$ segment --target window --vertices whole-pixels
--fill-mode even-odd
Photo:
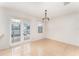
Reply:
[[[38,33],[43,33],[43,25],[40,21],[38,24]]]
[[[38,33],[42,33],[43,31],[43,27],[42,26],[38,26]]]

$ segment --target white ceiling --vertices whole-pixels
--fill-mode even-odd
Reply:
[[[48,10],[48,17],[52,18],[58,16],[62,15],[73,12],[79,12],[79,2],[72,2],[69,4],[64,6],[64,3],[63,5],[64,2],[6,2],[2,4],[0,4],[4,7],[11,8],[17,10],[18,10],[25,13],[30,15],[33,16],[41,18],[44,17],[44,11],[45,9]]]

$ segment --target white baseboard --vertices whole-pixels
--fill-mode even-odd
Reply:
[[[9,47],[12,48],[20,45],[23,44],[30,43],[28,42],[40,40],[42,39],[28,39],[30,40],[26,40],[17,44],[14,44]]]
[[[76,44],[72,42],[68,42],[64,40],[62,40],[58,38],[52,37],[48,37],[48,39],[58,41],[62,43],[68,44],[71,45],[79,47],[79,44]]]
[[[32,41],[43,40],[41,39],[32,39],[34,40],[30,40]]]

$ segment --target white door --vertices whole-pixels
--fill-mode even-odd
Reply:
[[[30,40],[30,22],[26,20],[27,21],[22,20],[22,21],[18,19],[11,19],[10,24],[10,30],[11,36],[10,34],[11,39],[10,40],[11,46],[12,46],[22,43],[26,40]]]
[[[30,22],[28,21],[24,21],[23,24],[23,32],[24,40],[29,40],[30,38]]]
[[[21,42],[21,24],[20,20],[16,19],[12,19],[10,22],[10,29],[11,35],[10,34],[11,37],[11,41],[10,39],[11,43],[12,44],[16,44]]]

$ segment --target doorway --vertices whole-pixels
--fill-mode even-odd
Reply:
[[[30,22],[26,20],[26,21],[18,19],[11,19],[10,24],[10,38],[11,36],[10,42],[12,46],[15,45],[22,43],[25,41],[30,40]]]

